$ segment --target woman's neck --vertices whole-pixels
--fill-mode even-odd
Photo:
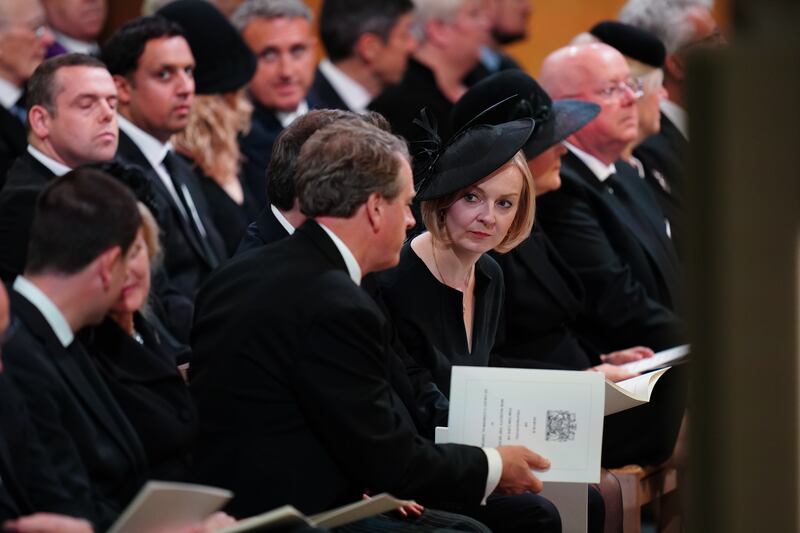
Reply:
[[[454,248],[433,238],[432,234],[427,232],[412,240],[412,248],[423,261],[429,269],[440,282],[455,289],[465,292],[472,287],[474,279],[474,267],[482,254],[471,252],[460,252]]]
[[[124,331],[130,335],[133,335],[134,331],[134,312],[117,312],[111,311],[109,315]]]

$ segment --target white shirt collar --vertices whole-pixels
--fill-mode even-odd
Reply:
[[[39,310],[61,343],[65,348],[69,346],[74,339],[74,334],[65,317],[48,296],[32,283],[22,276],[17,276],[13,284],[13,289],[25,298]]]
[[[666,99],[662,99],[660,106],[662,112],[677,128],[687,140],[689,139],[688,120],[688,112],[680,106]]]
[[[129,136],[134,143],[140,150],[151,165],[155,168],[159,167],[167,154],[172,148],[170,141],[163,143],[131,122],[122,115],[118,113],[118,123],[119,129]]]
[[[577,156],[592,172],[601,182],[605,181],[610,176],[617,172],[614,163],[607,165],[592,155],[578,148],[569,142],[565,142],[566,147]]]
[[[27,148],[28,153],[57,176],[62,176],[72,170],[71,168],[51,158],[33,146],[29,144]]]
[[[292,122],[301,116],[305,115],[310,110],[307,103],[304,99],[294,111],[290,112],[276,111],[275,114],[277,118],[283,127],[284,128],[288,127]]]
[[[53,30],[53,34],[56,40],[67,52],[76,53],[80,53],[90,55],[96,55],[99,53],[100,49],[99,45],[95,42],[87,42],[76,39],[59,32]]]
[[[324,225],[318,222],[317,222],[322,229],[327,233],[342,256],[351,279],[358,285],[360,284],[362,276],[361,269],[354,256],[345,243],[332,231]]]
[[[9,109],[17,102],[23,93],[23,89],[0,77],[0,103],[4,108]]]
[[[365,88],[333,64],[329,59],[325,58],[319,63],[318,67],[350,110],[360,113],[365,112],[372,98]]]
[[[294,227],[285,217],[280,211],[279,209],[272,204],[270,204],[270,208],[273,214],[280,224],[286,230],[289,235],[292,235],[295,231]]]

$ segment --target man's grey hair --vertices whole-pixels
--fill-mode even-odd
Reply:
[[[435,20],[440,20],[446,22],[452,21],[463,4],[466,0],[413,0],[414,5],[413,20],[411,30],[417,41],[421,43],[426,40],[425,27],[428,22]]]
[[[660,39],[664,44],[668,54],[672,54],[690,41],[693,30],[692,26],[686,23],[687,16],[692,9],[696,8],[713,9],[714,0],[629,0],[621,10],[618,18],[621,22],[635,26],[650,32]]]
[[[390,200],[396,198],[402,189],[402,183],[398,178],[402,158],[408,161],[410,157],[405,141],[395,135],[364,122],[340,121],[325,127],[314,133],[303,145],[298,158],[296,181],[296,190],[301,212],[309,217],[326,216],[349,218],[365,203],[371,194],[376,193]]]
[[[235,11],[231,17],[231,22],[240,32],[246,27],[248,23],[257,18],[303,18],[311,22],[313,21],[313,14],[311,10],[305,2],[301,0],[245,0]]]

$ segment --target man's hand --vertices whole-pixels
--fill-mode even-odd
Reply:
[[[93,529],[90,523],[85,520],[63,515],[48,513],[37,513],[32,515],[27,516],[5,522],[2,526],[4,531],[9,531],[19,533],[93,533]]]
[[[496,448],[502,459],[502,474],[496,490],[504,494],[517,494],[527,491],[538,493],[543,489],[543,483],[531,471],[531,469],[546,470],[550,468],[550,461],[523,446],[507,445]]]
[[[639,373],[634,373],[613,364],[602,364],[587,369],[590,371],[600,372],[604,374],[605,378],[613,382],[616,382],[631,378],[639,375]]]
[[[645,358],[651,357],[655,354],[650,348],[639,346],[628,348],[628,349],[612,352],[608,354],[600,354],[600,360],[604,363],[608,363],[614,365],[620,365]]]

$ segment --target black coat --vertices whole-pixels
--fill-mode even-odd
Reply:
[[[205,239],[207,247],[201,242],[201,238],[191,221],[184,217],[172,196],[144,155],[130,138],[120,130],[119,143],[116,158],[124,163],[138,166],[143,170],[150,180],[156,193],[159,210],[161,214],[162,245],[164,252],[164,265],[170,284],[184,295],[191,299],[205,276],[212,270],[227,256],[224,243],[217,230],[211,217],[209,208],[198,183],[197,178],[189,165],[179,157],[175,158],[175,179],[188,189],[207,234]]]
[[[634,154],[643,164],[646,170],[646,180],[653,191],[663,212],[670,222],[673,238],[680,253],[684,255],[689,233],[687,225],[687,206],[686,159],[689,154],[689,142],[672,122],[662,112],[659,133],[652,135],[634,150]]]
[[[319,108],[330,109],[351,110],[321,70],[317,67],[311,90],[316,97]]]
[[[55,175],[46,167],[26,151],[14,162],[8,173],[6,184],[0,192],[0,277],[8,283],[24,270],[27,253],[28,241],[38,195]]]
[[[399,497],[414,497],[426,502],[444,499],[476,504],[482,499],[488,470],[484,454],[479,448],[457,445],[436,446],[421,437],[401,413],[405,407],[391,386],[390,341],[386,320],[372,299],[350,280],[343,260],[332,241],[314,221],[307,222],[290,237],[272,245],[239,255],[212,275],[199,294],[193,340],[192,390],[200,413],[200,442],[196,454],[200,480],[234,490],[237,495],[229,510],[246,515],[289,502],[308,514],[359,499],[365,488],[375,492],[388,491]]]
[[[643,345],[660,350],[686,342],[681,332],[682,324],[673,311],[678,296],[680,277],[678,262],[671,244],[666,235],[663,218],[649,191],[632,168],[621,162],[616,163],[618,171],[614,181],[600,182],[587,166],[571,152],[562,158],[562,187],[537,199],[539,220],[558,251],[567,263],[578,275],[586,291],[585,312],[579,317],[578,330],[599,352],[608,352],[636,345]]]
[[[188,389],[176,367],[176,354],[170,352],[160,339],[157,333],[141,315],[135,314],[135,328],[144,341],[141,345],[108,317],[101,325],[82,332],[81,337],[86,340],[86,348],[95,361],[106,384],[138,435],[146,455],[151,478],[183,481],[187,475],[189,453],[194,443],[197,427],[197,413]]]
[[[2,189],[5,181],[7,172],[15,160],[25,152],[27,142],[27,138],[24,124],[15,116],[0,104],[0,189]]]
[[[75,506],[83,511],[79,515],[91,520],[99,530],[108,527],[134,496],[146,478],[146,460],[138,437],[101,378],[88,355],[77,340],[65,349],[39,310],[25,298],[13,291],[10,295],[12,313],[20,320],[20,327],[3,348],[4,368],[26,401],[32,420],[43,442],[59,482],[69,493]]]

